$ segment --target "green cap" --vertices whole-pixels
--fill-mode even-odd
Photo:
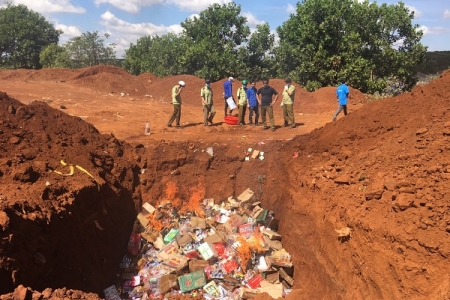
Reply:
[[[245,79],[243,79],[242,82],[243,85],[245,85],[249,82]]]

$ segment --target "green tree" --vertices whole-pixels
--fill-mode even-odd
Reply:
[[[28,9],[25,5],[20,4],[16,6],[9,3],[5,7],[0,9],[0,64],[2,68],[32,68],[36,69],[41,67],[39,60],[39,56],[42,49],[46,46],[53,43],[57,43],[60,35],[63,32],[55,29],[53,25],[48,22],[43,16],[38,13]]]
[[[40,64],[45,68],[71,68],[72,64],[68,51],[63,47],[56,44],[51,44],[43,48],[40,54]]]
[[[125,69],[130,73],[136,75],[146,72],[149,72],[159,77],[161,77],[186,73],[184,56],[186,52],[188,40],[183,36],[171,33],[161,36],[148,36],[140,38],[135,45],[133,43],[125,52],[124,60],[122,64],[124,69]]]
[[[394,77],[403,82],[406,90],[413,87],[415,83],[415,67],[423,61],[426,48],[420,42],[423,33],[418,29],[419,25],[413,25],[414,14],[401,2],[394,5],[371,3],[367,0],[361,3],[353,0],[304,0],[297,4],[296,13],[291,15],[289,19],[277,29],[280,39],[280,45],[276,50],[277,66],[280,74],[289,74],[296,80],[303,84],[309,89],[315,89],[321,86],[336,84],[339,78],[346,77],[353,86],[363,91],[373,92],[382,89],[387,78]]]
[[[98,31],[91,32],[87,31],[81,35],[71,39],[64,45],[72,61],[73,67],[79,68],[96,65],[105,64],[115,65],[117,63],[115,55],[115,44],[106,44],[106,40],[109,38],[109,34],[106,33],[102,36],[99,35]]]
[[[250,29],[246,24],[247,18],[240,16],[241,8],[233,2],[224,5],[212,4],[205,10],[200,13],[199,17],[195,17],[188,19],[181,23],[183,29],[183,33],[189,40],[188,47],[185,54],[185,58],[187,71],[200,77],[208,77],[213,80],[217,80],[232,75],[236,76],[245,65],[243,61],[238,59],[239,46],[247,40],[250,33]]]
[[[251,34],[244,51],[241,48],[239,55],[246,64],[246,74],[238,74],[239,76],[248,78],[249,79],[271,78],[276,76],[275,70],[274,51],[274,46],[275,36],[270,31],[270,27],[267,22],[257,26],[256,31]]]

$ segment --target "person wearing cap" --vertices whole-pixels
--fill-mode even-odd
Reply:
[[[278,97],[278,93],[275,89],[268,85],[268,79],[263,80],[263,86],[257,92],[257,96],[258,102],[261,108],[261,112],[262,120],[264,128],[262,129],[268,129],[266,121],[266,114],[270,115],[269,116],[270,124],[271,131],[275,131],[275,125],[273,111],[273,106],[277,101]],[[272,99],[274,95],[276,96],[274,101],[272,103]]]
[[[284,120],[284,125],[285,127],[290,126],[291,128],[295,128],[296,127],[294,114],[293,108],[294,104],[295,90],[295,86],[290,83],[292,83],[291,78],[286,78],[285,81],[286,84],[283,91],[282,96],[283,97],[282,104]]]
[[[205,86],[201,89],[201,96],[203,108],[204,118],[204,126],[208,126],[209,124],[213,124],[213,119],[216,113],[213,103],[213,92],[210,85],[210,80],[206,78],[205,82]]]
[[[257,96],[256,82],[252,80],[250,88],[247,88],[246,94],[247,98],[247,105],[249,109],[249,124],[252,126],[256,126],[260,124],[258,124],[259,118],[259,108]],[[253,121],[253,113],[255,113],[255,118],[253,123]]]
[[[172,123],[176,120],[176,126],[177,128],[181,128],[180,122],[181,114],[181,105],[182,103],[180,94],[182,90],[185,86],[185,82],[183,81],[179,81],[177,85],[175,85],[172,89],[172,102],[174,109],[172,114],[167,125],[168,127],[172,127]]]
[[[240,126],[244,126],[245,124],[245,120],[244,122],[247,105],[247,97],[246,93],[248,80],[244,79],[242,81],[242,87],[239,88],[237,92],[238,106],[238,121]]]
[[[234,109],[230,109],[228,114],[227,115],[227,110],[229,107],[229,105],[227,101],[228,98],[232,98],[234,102],[235,101],[233,97],[232,86],[233,81],[234,83],[234,79],[233,77],[229,77],[224,83],[223,85],[224,91],[223,96],[224,94],[224,103],[225,101],[224,108],[224,116],[231,115],[233,110]]]
[[[346,79],[344,78],[342,79],[341,80],[341,85],[339,85],[336,91],[337,100],[338,104],[338,108],[335,113],[332,119],[334,122],[341,111],[343,110],[346,117],[347,113],[347,104],[349,93],[349,89],[347,85],[346,84]]]

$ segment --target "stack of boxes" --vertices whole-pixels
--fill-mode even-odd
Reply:
[[[247,189],[236,199],[230,198],[223,203],[217,204],[211,199],[204,199],[202,215],[187,213],[183,214],[169,202],[160,204],[157,208],[145,203],[131,234],[127,252],[121,264],[121,275],[117,283],[105,290],[105,299],[159,299],[182,293],[188,293],[193,297],[201,299],[247,299],[265,291],[274,298],[282,297],[289,293],[293,285],[293,267],[290,254],[283,248],[281,235],[277,233],[278,222],[272,211],[262,208],[251,190]]]

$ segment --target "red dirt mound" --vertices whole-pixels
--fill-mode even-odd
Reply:
[[[141,80],[150,84],[157,81],[159,78],[155,75],[151,73],[143,73],[139,75],[136,77],[140,80]]]
[[[0,92],[0,184],[3,188],[0,192],[0,223],[0,293],[12,291],[12,287],[21,284],[43,291],[51,281],[53,287],[69,287],[86,291],[99,291],[112,282],[135,217],[135,205],[132,192],[136,184],[132,169],[129,146],[110,135],[102,135],[90,124],[77,117],[72,117],[52,108],[41,102],[33,102],[28,106]],[[71,165],[63,166],[59,160]]]
[[[148,93],[151,82],[140,80],[123,69],[118,67],[101,65],[82,69],[70,81],[71,83],[96,90],[111,93],[123,93],[127,95],[135,96],[138,95],[143,96]]]
[[[19,70],[2,70],[0,73],[0,79],[8,80],[9,79],[28,81],[44,82],[49,81],[66,81],[70,79],[80,71],[73,69],[48,68],[46,69],[36,70],[27,70],[23,69]]]
[[[300,214],[305,221],[315,216],[324,216],[324,222],[316,222],[308,228],[301,225],[294,229],[283,226],[291,238],[308,235],[307,232],[321,232],[320,238],[316,236],[303,240],[305,247],[293,241],[291,247],[299,250],[298,260],[293,264],[305,267],[296,280],[305,283],[316,269],[311,262],[315,260],[320,264],[331,266],[326,273],[344,275],[339,279],[333,276],[329,286],[345,286],[350,281],[356,289],[348,289],[340,295],[329,293],[327,298],[338,299],[450,299],[450,282],[448,276],[450,249],[450,216],[448,212],[450,169],[450,159],[448,141],[450,134],[450,114],[448,102],[450,95],[450,72],[446,72],[437,80],[424,87],[417,87],[410,93],[372,103],[340,120],[329,124],[322,129],[313,131],[310,135],[296,138],[281,159],[289,161],[289,152],[298,151],[300,155],[297,160],[292,160],[292,170],[303,170],[292,177],[291,184],[299,186],[287,207],[296,207],[293,211],[285,210],[285,218],[294,218]],[[353,234],[347,243],[330,242],[335,230],[346,226],[351,227]],[[328,253],[325,261],[322,253]]]
[[[311,105],[310,112],[317,113],[323,112],[332,111],[336,110],[337,106],[336,91],[336,87],[325,87],[317,90],[309,94],[314,98],[314,105]],[[349,106],[360,104],[364,104],[367,102],[363,93],[356,89],[350,87],[350,91],[348,105]]]

